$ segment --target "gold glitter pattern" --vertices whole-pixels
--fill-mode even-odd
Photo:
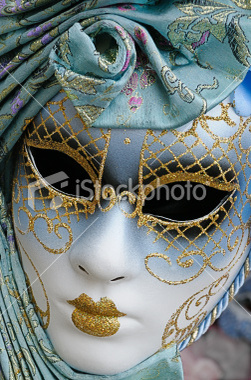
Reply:
[[[49,232],[57,232],[54,222],[64,223],[64,228],[71,227],[70,215],[76,215],[78,219],[81,211],[86,215],[94,213],[97,203],[103,212],[109,212],[116,203],[126,196],[130,204],[135,206],[134,211],[130,214],[121,209],[127,218],[138,218],[138,227],[146,227],[156,243],[160,239],[166,242],[166,250],[170,254],[156,252],[147,254],[145,264],[147,271],[158,280],[169,285],[180,285],[196,280],[207,268],[221,277],[189,298],[173,315],[167,324],[163,336],[163,348],[170,341],[179,343],[191,336],[190,343],[194,341],[198,335],[198,327],[208,313],[206,307],[209,302],[226,283],[229,278],[231,270],[242,260],[250,243],[250,214],[244,219],[244,210],[249,207],[250,197],[248,190],[250,185],[250,159],[251,147],[247,143],[251,118],[237,118],[238,126],[231,116],[232,105],[222,103],[219,107],[220,111],[217,116],[203,115],[194,121],[190,130],[155,131],[147,130],[140,156],[138,184],[139,188],[138,196],[125,190],[117,197],[112,187],[107,189],[101,194],[101,181],[110,139],[110,132],[105,133],[101,130],[99,139],[93,138],[90,131],[85,127],[79,132],[88,134],[89,142],[83,147],[78,140],[77,133],[71,129],[70,120],[65,116],[68,121],[66,126],[69,130],[69,136],[65,133],[64,128],[55,124],[55,130],[50,134],[43,125],[33,125],[28,131],[26,141],[27,145],[60,150],[79,162],[93,179],[97,178],[99,182],[96,199],[94,203],[77,199],[73,197],[65,196],[60,212],[55,208],[56,217],[47,219],[48,205],[36,210],[36,216],[28,215],[29,224],[19,232],[25,234],[34,229],[35,218],[43,218],[47,223]],[[179,222],[161,218],[143,212],[143,206],[147,193],[145,186],[150,184],[155,188],[162,185],[188,180],[230,193],[228,198],[210,213],[198,219]],[[27,172],[16,177],[25,178],[27,182],[42,180],[29,160],[27,153],[23,147],[22,153],[23,161],[19,166]],[[83,320],[82,310],[77,305],[73,319],[82,328],[98,329],[98,319],[93,320],[88,314]],[[47,198],[51,203],[55,196],[63,195],[44,183],[44,188],[35,201],[45,202]],[[157,260],[163,261],[158,267],[176,267],[175,278],[166,277],[158,273],[152,264]],[[13,192],[14,202],[19,204],[25,186],[18,184],[16,180]],[[110,205],[103,209],[100,205],[100,199],[110,196]],[[183,328],[178,325],[183,314],[190,324]],[[48,252],[59,253],[67,250],[72,243],[68,242],[61,250]],[[211,323],[215,320],[218,308],[214,308],[211,315]],[[229,289],[230,300],[236,291],[233,284]],[[19,209],[19,213],[27,212],[24,202]],[[64,112],[64,101],[58,102],[61,112]],[[249,268],[248,259],[245,263],[245,274]],[[173,140],[165,143],[166,137],[171,135]],[[93,154],[93,146],[98,146],[97,153]],[[63,217],[67,218],[67,223],[63,221]],[[99,165],[95,165],[97,158]],[[86,150],[92,154],[87,154]],[[203,134],[206,138],[202,139]]]
[[[90,297],[85,294],[81,294],[77,299],[67,302],[72,305],[76,308],[72,314],[72,320],[75,326],[81,331],[90,335],[101,337],[105,337],[114,335],[119,330],[120,326],[118,318],[127,315],[118,311],[113,301],[105,297],[100,299],[96,304]]]
[[[226,274],[219,279],[215,281],[210,285],[197,292],[186,300],[172,316],[166,325],[162,339],[162,348],[166,348],[174,343],[179,344],[191,335],[191,343],[195,340],[198,332],[197,327],[203,321],[207,314],[205,308],[209,301],[211,297],[215,296],[222,289],[226,283],[230,275]],[[184,328],[179,327],[179,319],[189,321]]]
[[[175,249],[176,254],[175,259],[164,254],[154,253],[147,256],[145,260],[146,270],[159,280],[170,285],[177,285],[189,282],[197,278],[207,267],[216,272],[231,270],[241,258],[250,242],[249,222],[242,219],[243,209],[248,206],[248,188],[250,180],[245,174],[248,163],[247,154],[251,148],[247,150],[242,145],[243,134],[250,122],[241,118],[239,126],[234,123],[229,114],[231,110],[231,104],[221,104],[221,114],[215,117],[204,115],[194,121],[191,129],[181,133],[177,130],[157,132],[147,131],[141,154],[139,173],[140,192],[138,200],[134,199],[135,211],[127,217],[139,216],[138,225],[148,227],[148,232],[156,235],[155,242],[162,238],[167,242],[166,251]],[[229,198],[205,217],[195,220],[181,222],[161,219],[156,216],[143,213],[143,206],[147,193],[144,189],[144,185],[160,186],[167,183],[183,181],[188,181],[198,182],[211,187],[229,192]],[[151,263],[158,259],[166,261],[170,265],[178,265],[176,269],[183,268],[189,270],[190,276],[186,279],[183,272],[182,280],[166,279],[154,272],[151,268]],[[221,137],[214,132],[218,122],[233,130],[232,135]],[[206,145],[200,137],[198,131],[201,130],[207,133],[210,143]],[[165,136],[171,133],[174,137],[173,142],[169,146],[165,146]],[[240,179],[244,177],[247,184],[246,189],[241,188]],[[226,264],[217,267],[219,257],[224,258],[220,261]],[[203,153],[200,157],[195,153],[198,148]],[[192,275],[193,269],[197,268],[197,272]],[[200,265],[196,266],[199,260]]]
[[[105,198],[110,195],[110,205],[101,211],[109,211],[122,196],[127,196],[130,203],[135,205],[135,211],[131,214],[123,213],[128,217],[138,217],[138,226],[147,226],[149,233],[153,231],[156,235],[155,242],[162,238],[168,243],[166,249],[175,248],[175,252],[181,252],[175,261],[180,268],[192,269],[198,257],[202,259],[202,264],[197,273],[187,279],[177,280],[164,279],[151,270],[151,263],[154,258],[162,259],[172,265],[172,259],[164,254],[154,253],[147,256],[145,260],[146,267],[149,273],[165,283],[176,285],[189,282],[196,278],[208,267],[216,271],[221,271],[231,268],[240,257],[238,248],[235,255],[224,267],[219,268],[213,263],[217,255],[226,255],[221,245],[223,239],[227,239],[227,248],[231,252],[242,245],[246,224],[241,221],[241,214],[237,209],[235,205],[239,192],[240,202],[244,203],[243,196],[248,193],[241,194],[238,177],[242,170],[243,155],[239,156],[234,163],[228,157],[230,151],[238,152],[235,141],[241,138],[243,132],[246,128],[248,120],[244,123],[241,118],[238,130],[228,138],[217,136],[209,126],[211,121],[218,122],[224,121],[229,127],[235,127],[234,123],[229,115],[230,104],[221,104],[221,115],[214,117],[204,115],[194,121],[192,128],[184,133],[176,130],[172,131],[155,132],[148,130],[146,134],[141,153],[139,172],[139,181],[140,189],[138,199],[132,194],[124,192],[117,197],[112,188],[108,188],[100,195],[101,179],[110,138],[109,134],[101,134],[100,139],[106,140],[101,153],[94,155],[95,159],[101,157],[99,173],[91,158],[86,152],[92,144],[97,144],[97,138],[93,143],[89,130],[84,128],[91,141],[83,148],[78,141],[78,148],[72,148],[72,139],[77,142],[76,133],[70,129],[70,137],[64,135],[62,126],[56,126],[51,136],[45,128],[45,120],[39,125],[28,130],[27,145],[61,150],[79,162],[89,174],[92,181],[99,179],[98,194],[93,202],[79,199],[59,194],[63,201],[62,206],[66,208],[67,224],[62,225],[71,234],[69,228],[71,212],[79,215],[80,210],[87,215],[94,212],[100,197]],[[228,201],[222,204],[210,214],[196,221],[183,222],[164,220],[152,215],[144,214],[142,210],[145,198],[148,194],[144,189],[145,185],[151,184],[154,188],[169,183],[188,180],[200,183],[220,190],[229,191]],[[42,210],[35,210],[39,213],[33,218],[24,205],[18,210],[26,213],[30,221],[28,229],[19,232],[26,233],[32,229],[37,218],[43,218],[47,223],[50,233],[55,228]],[[200,127],[212,138],[212,147],[208,148],[199,136],[197,131]],[[44,183],[43,186],[50,192],[49,199],[52,201],[59,193]],[[166,134],[172,134],[175,141],[167,147],[164,142]],[[221,224],[229,218],[229,227],[228,231],[221,229]],[[195,148],[203,149],[204,153],[198,160]],[[239,218],[238,224],[234,223],[229,217],[230,213]],[[197,231],[196,237],[191,238],[189,233],[195,226]],[[61,253],[69,248],[71,240],[57,253]],[[64,99],[58,103],[60,110],[64,112]],[[55,142],[53,135],[60,134],[60,141]],[[70,121],[64,113],[68,128],[71,128]],[[197,243],[203,238],[204,244],[201,248]],[[228,151],[221,144],[228,142]],[[54,231],[58,237],[59,226]],[[73,204],[74,208],[72,212],[68,210]],[[49,101],[48,106],[52,114],[51,105]],[[24,156],[28,160],[27,153],[23,152]],[[218,158],[214,152],[219,151]],[[224,168],[221,163],[225,159]],[[38,172],[35,176],[38,182]],[[187,143],[192,138],[193,142]],[[158,144],[160,149],[155,149]],[[35,168],[31,169],[35,174]],[[206,252],[212,252],[208,256]],[[28,166],[33,166],[30,162]],[[40,198],[45,198],[43,194]],[[154,161],[154,165],[150,164]]]
[[[129,138],[125,138],[124,140],[124,144],[127,145],[129,145],[131,143],[131,139]]]
[[[84,214],[87,219],[89,214],[93,214],[98,203],[99,203],[102,175],[111,132],[105,133],[101,130],[98,137],[93,138],[90,131],[83,124],[78,114],[71,119],[66,115],[64,103],[68,98],[66,97],[59,101],[52,101],[47,104],[49,110],[48,117],[44,118],[41,113],[41,123],[37,124],[33,120],[27,131],[26,137],[21,149],[20,160],[15,178],[13,182],[13,203],[18,204],[18,215],[15,225],[20,234],[25,235],[31,232],[37,240],[43,247],[47,251],[54,254],[60,254],[67,251],[72,244],[73,239],[71,225],[71,216],[75,216],[79,222],[80,214]],[[25,145],[36,147],[43,149],[52,149],[60,151],[68,155],[77,161],[87,172],[93,182],[96,181],[95,196],[92,201],[67,195],[59,192],[49,185],[41,176],[32,162],[26,149]],[[47,243],[42,241],[39,236],[39,230],[35,228],[37,223],[45,222],[47,226],[48,236],[53,237],[52,241],[55,248],[49,247]],[[84,127],[76,132],[72,129],[71,124],[73,118],[78,118]],[[80,143],[77,136],[82,133],[88,137],[88,142],[84,147]],[[62,124],[57,123],[57,114],[61,113],[65,116]],[[54,126],[50,133],[47,127],[47,122],[53,122]],[[32,206],[33,214],[28,206]],[[60,199],[59,206],[58,205],[58,199]],[[21,214],[23,222],[21,224]]]
[[[205,308],[212,296],[216,295],[218,291],[225,288],[225,285],[229,277],[229,273],[215,281],[209,286],[196,293],[185,302],[182,305],[172,316],[169,320],[165,328],[162,338],[162,349],[172,345],[172,342],[181,343],[189,338],[188,347],[195,341],[198,336],[199,329],[198,327],[204,320],[207,314],[203,309]],[[236,287],[235,280],[231,285],[228,291],[229,298],[229,302],[233,301],[234,296],[238,291],[238,284]],[[187,327],[183,328],[179,328],[179,317],[182,321],[182,314],[185,315],[186,320],[191,321]],[[210,312],[211,317],[210,326],[214,323],[218,314],[218,305]],[[245,262],[244,267],[244,275],[246,279],[249,274],[249,264],[250,258],[248,257]],[[195,310],[193,313],[191,310],[195,305]],[[170,338],[173,339],[170,343]]]

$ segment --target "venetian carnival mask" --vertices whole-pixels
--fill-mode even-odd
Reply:
[[[129,0],[126,4],[113,0],[16,1],[6,0],[0,7],[1,48],[0,53],[0,289],[0,366],[6,380],[23,378],[89,380],[105,374],[111,379],[132,380],[156,378],[182,380],[182,372],[179,351],[198,339],[219,316],[242,285],[249,270],[251,241],[250,236],[251,151],[250,95],[240,90],[251,67],[251,5],[244,0]],[[13,171],[12,202],[12,218],[15,236],[9,214],[10,187]],[[16,152],[15,169],[11,171]]]
[[[200,336],[220,314],[230,298],[234,295],[249,268],[250,234],[251,120],[236,115],[229,98],[206,114],[175,130],[110,129],[88,128],[83,122],[64,92],[59,92],[46,106],[28,127],[20,148],[13,188],[13,210],[14,226],[23,266],[30,289],[30,293],[44,326],[57,353],[72,367],[85,372],[99,374],[114,374],[127,370],[156,352],[175,343],[182,349]]]

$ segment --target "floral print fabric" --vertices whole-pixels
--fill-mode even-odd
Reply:
[[[98,127],[125,128],[125,127],[162,129],[179,127],[212,108],[229,95],[243,80],[251,63],[251,27],[251,7],[248,2],[239,0],[228,0],[212,1],[208,0],[154,1],[141,0],[129,1],[125,4],[115,0],[62,1],[54,2],[44,0],[27,2],[2,0],[0,10],[0,94],[0,125],[2,133],[2,155],[11,148],[31,118],[35,116],[42,106],[63,87],[77,108],[86,124]],[[98,51],[98,44],[103,35],[108,35],[112,44],[103,51]]]

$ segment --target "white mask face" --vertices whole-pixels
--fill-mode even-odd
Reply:
[[[228,289],[244,264],[250,249],[250,195],[251,156],[249,124],[243,122],[226,102],[188,126],[173,131],[113,130],[86,129],[70,103],[61,92],[48,104],[46,110],[36,117],[28,129],[18,160],[13,189],[13,219],[24,270],[31,285],[33,300],[55,349],[61,358],[80,371],[98,374],[115,374],[129,369],[172,342],[179,343],[198,332],[197,325],[211,312]],[[105,191],[103,185],[110,185]]]

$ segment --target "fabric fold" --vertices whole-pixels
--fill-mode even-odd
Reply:
[[[124,4],[114,0],[89,0],[81,2],[65,0],[51,3],[48,9],[46,0],[22,3],[11,1],[2,1],[0,23],[0,85],[3,91],[0,106],[0,127],[2,132],[13,126],[16,132],[19,125],[19,136],[26,124],[23,110],[32,103],[37,110],[34,89],[50,92],[51,98],[55,93],[55,88],[45,86],[48,81],[65,88],[87,125],[98,127],[125,128],[144,128],[163,129],[180,127],[213,108],[231,93],[243,80],[251,64],[251,30],[249,26],[251,18],[251,8],[245,2],[226,0],[214,2],[210,0],[150,1],[145,0],[131,1]],[[70,88],[77,75],[84,76],[83,80],[99,84],[95,87],[96,94],[85,94],[78,88]],[[32,73],[49,60],[50,54],[53,71],[41,72],[41,78],[31,79]],[[98,40],[108,34],[112,44],[101,53],[98,49]],[[18,109],[10,112],[13,103],[20,93],[20,86],[24,86],[27,91],[21,95]],[[48,94],[40,96],[41,109],[45,104],[41,99],[48,99]],[[62,51],[66,48],[72,49],[72,55]]]
[[[105,23],[105,27],[98,22],[90,27],[84,32],[80,24],[76,23],[61,37],[50,55],[51,61],[55,68],[55,74],[58,81],[81,116],[86,126],[93,125],[102,113],[119,94],[129,80],[134,70],[136,62],[136,51],[132,39],[128,33],[116,23],[109,21]],[[94,34],[98,31],[108,34],[111,30],[110,36],[114,41],[115,46],[111,48],[109,54],[93,54],[95,51],[95,46],[87,33]]]

